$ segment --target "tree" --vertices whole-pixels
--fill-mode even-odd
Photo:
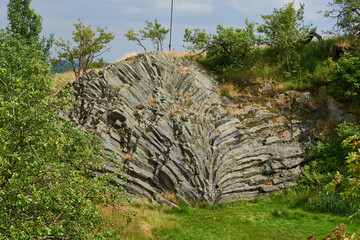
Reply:
[[[60,99],[51,91],[52,77],[50,66],[41,59],[42,52],[24,39],[15,37],[4,31],[0,31],[0,159],[0,239],[102,239],[107,235],[104,224],[98,214],[98,205],[113,203],[120,201],[119,194],[120,189],[106,183],[112,180],[103,168],[107,161],[101,157],[98,140],[73,128],[71,124],[60,117],[58,113],[60,108],[64,108],[71,100],[66,92],[62,92]],[[103,177],[94,177],[94,171],[104,172]]]
[[[221,72],[225,67],[231,68],[242,64],[250,52],[252,46],[254,46],[257,40],[254,31],[254,23],[251,23],[246,20],[246,28],[244,29],[230,27],[226,28],[218,24],[215,35],[207,34],[205,30],[197,28],[192,30],[185,29],[184,42],[191,44],[186,48],[190,51],[199,51],[199,54],[206,52],[206,56],[212,63],[214,70]]]
[[[286,57],[286,62],[288,71],[291,71],[290,59],[290,55],[293,50],[302,42],[306,39],[309,34],[310,30],[310,25],[303,25],[304,4],[300,4],[300,8],[296,11],[294,7],[294,2],[292,2],[279,9],[274,9],[272,15],[263,15],[261,16],[265,23],[261,25],[257,29],[259,33],[263,33],[262,42],[279,50],[285,53]]]
[[[153,44],[153,45],[157,52],[158,51],[163,51],[163,42],[166,37],[166,36],[169,31],[169,29],[165,29],[165,28],[160,26],[162,25],[158,23],[157,18],[156,20],[155,18],[154,23],[147,21],[145,21],[147,25],[143,30],[138,31],[143,34],[144,39],[150,39]]]
[[[135,29],[131,29],[127,31],[124,35],[129,41],[133,41],[138,42],[136,43],[144,49],[144,52],[147,52],[146,48],[142,43],[141,41],[145,39],[141,38],[143,37],[139,38],[139,33],[137,33],[133,30]]]
[[[109,42],[114,39],[114,34],[105,32],[106,28],[105,29],[98,27],[96,32],[92,31],[91,26],[85,26],[79,19],[80,23],[74,24],[76,30],[72,32],[73,38],[72,38],[76,46],[72,47],[71,41],[65,41],[61,38],[55,42],[56,47],[58,55],[58,59],[54,59],[51,61],[55,64],[60,64],[66,62],[70,62],[72,66],[76,79],[87,72],[90,66],[94,59],[98,57],[110,49],[104,49]]]
[[[41,48],[42,53],[42,57],[44,61],[49,59],[50,53],[50,49],[52,46],[54,37],[52,33],[48,39],[44,37],[40,39],[40,35],[42,30],[42,20],[41,16],[36,13],[35,10],[30,7],[31,0],[10,0],[8,4],[8,16],[9,24],[7,30],[14,36],[20,37],[25,39],[27,44],[31,44],[35,47]]]
[[[336,23],[334,27],[352,36],[359,35],[360,29],[360,2],[357,0],[332,0],[328,6],[334,8],[331,10],[325,11],[324,16],[336,19]]]
[[[138,34],[132,29],[128,30],[124,35],[129,41],[134,41],[143,48],[146,53],[146,49],[145,47],[142,43],[141,41],[143,41],[147,39],[150,39],[156,51],[163,51],[163,41],[165,40],[167,33],[168,35],[169,30],[159,24],[157,19],[155,19],[154,22],[145,21],[146,25],[143,30],[139,30]]]

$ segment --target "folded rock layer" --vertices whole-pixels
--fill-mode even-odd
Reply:
[[[217,86],[215,77],[197,63],[161,52],[141,54],[133,59],[116,63],[98,73],[92,71],[71,84],[78,103],[69,110],[64,111],[64,115],[84,129],[98,134],[102,140],[103,154],[111,157],[115,151],[128,177],[125,187],[130,194],[140,197],[147,197],[154,203],[169,203],[169,196],[186,201],[206,200],[210,203],[227,202],[242,198],[249,199],[293,185],[302,173],[300,165],[304,160],[304,148],[309,144],[308,127],[295,119],[283,117],[269,103],[259,104],[251,104],[239,109],[227,99],[218,95],[215,90]],[[114,164],[109,164],[106,169],[117,172],[119,167]]]

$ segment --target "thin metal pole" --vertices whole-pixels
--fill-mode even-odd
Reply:
[[[169,47],[169,51],[171,51],[172,37],[173,20],[173,10],[174,4],[173,6],[174,0],[172,0],[171,3],[171,16],[170,31],[170,40]]]

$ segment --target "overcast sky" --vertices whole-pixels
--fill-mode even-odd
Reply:
[[[122,35],[128,30],[132,28],[139,30],[145,26],[145,20],[152,21],[156,18],[164,26],[168,28],[170,25],[170,18],[171,0],[32,0],[31,7],[35,9],[43,18],[43,33],[47,35],[54,32],[56,38],[61,37],[66,40],[70,40],[73,29],[73,25],[79,18],[86,25],[90,25],[95,29],[98,27],[108,27],[108,31],[115,33],[115,38],[109,45],[111,51],[103,55],[104,59],[109,62],[113,62],[120,57],[132,52],[141,52],[142,48],[138,46],[135,42],[130,42]],[[244,19],[247,18],[252,21],[262,23],[261,18],[261,14],[271,14],[274,8],[280,8],[291,0],[174,0],[174,22],[173,41],[172,45],[175,50],[183,51],[183,37],[185,28],[193,28],[198,27],[203,28],[213,33],[215,32],[217,24],[221,24],[225,26],[244,27]],[[317,12],[327,9],[327,5],[330,0],[304,0],[300,2],[305,3],[305,24],[311,23],[318,27],[318,31],[331,29],[334,23]],[[0,28],[5,28],[8,23],[6,16],[8,0],[0,0]],[[145,42],[148,49],[152,49],[151,43]],[[167,39],[164,48],[168,49],[169,39]]]

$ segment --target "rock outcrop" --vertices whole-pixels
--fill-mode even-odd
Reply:
[[[210,203],[227,202],[242,198],[249,199],[294,185],[301,173],[301,164],[304,160],[305,149],[310,143],[307,125],[296,119],[284,116],[277,111],[271,102],[260,104],[248,104],[241,108],[226,98],[217,95],[215,89],[217,85],[215,77],[196,63],[164,53],[150,53],[137,56],[137,58],[116,63],[98,73],[93,71],[74,82],[71,87],[79,104],[63,112],[68,119],[75,122],[85,130],[98,134],[102,140],[104,154],[110,156],[116,152],[122,163],[129,180],[125,185],[129,193],[141,197],[146,197],[155,203],[170,203],[167,196],[171,195],[185,201],[194,200],[205,200]],[[111,163],[107,168],[111,171],[117,171],[117,166]]]

